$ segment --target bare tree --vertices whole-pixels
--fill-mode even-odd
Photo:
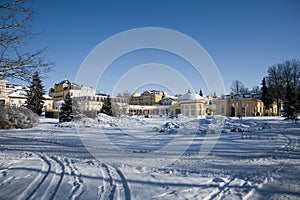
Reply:
[[[37,34],[32,32],[31,31],[31,25],[32,19],[34,12],[32,6],[32,1],[28,0],[17,0],[6,3],[1,3],[0,6],[0,75],[6,78],[14,78],[22,80],[27,81],[31,80],[32,74],[37,71],[40,74],[44,74],[52,70],[53,63],[46,62],[43,56],[45,49],[38,50],[34,52],[28,52],[24,51],[24,46],[28,44],[30,40],[34,39]]]
[[[272,66],[268,69],[268,73],[267,82],[271,96],[275,99],[276,99],[278,115],[279,115],[280,101],[285,99],[287,86],[289,85],[289,89],[293,91],[293,94],[298,95],[299,93],[298,89],[300,86],[300,61],[298,60],[289,60],[282,63],[276,64]],[[297,98],[296,104],[299,104],[299,98]]]
[[[258,86],[253,86],[251,90],[251,93],[259,94],[261,90],[262,89]]]
[[[234,80],[236,81],[233,81],[231,88],[232,92],[235,94],[244,93],[249,92],[249,89],[242,84],[242,82],[238,80]]]

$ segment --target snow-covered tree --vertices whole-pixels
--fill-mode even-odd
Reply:
[[[44,103],[43,100],[44,99],[43,95],[45,94],[43,85],[39,75],[38,72],[35,72],[33,76],[32,81],[29,88],[30,89],[27,94],[26,107],[31,110],[35,113],[39,115],[42,113],[43,103]]]
[[[70,95],[71,94],[67,94],[62,105],[60,109],[59,117],[59,121],[60,123],[63,122],[69,122],[73,120],[72,109],[72,99]]]
[[[0,108],[0,129],[20,129],[31,128],[38,125],[38,115],[37,115],[30,110],[24,107],[17,107],[13,106],[13,107],[1,105]]]
[[[113,116],[112,109],[112,105],[110,96],[108,95],[106,99],[105,98],[104,103],[102,107],[100,112],[110,116]]]

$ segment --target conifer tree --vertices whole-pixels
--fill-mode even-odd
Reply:
[[[59,121],[60,123],[63,122],[69,122],[73,120],[72,109],[72,99],[70,95],[71,94],[67,94],[62,105],[60,109],[59,117]]]
[[[44,103],[43,101],[44,97],[43,96],[45,93],[43,85],[39,75],[38,72],[35,72],[33,76],[32,81],[29,88],[30,89],[27,93],[26,107],[31,110],[35,113],[39,115],[42,113],[43,103]]]
[[[110,96],[108,95],[106,99],[105,98],[104,103],[102,107],[100,112],[110,116],[113,116],[112,111],[112,106]]]
[[[269,110],[271,106],[271,105],[273,102],[268,90],[268,88],[266,84],[266,80],[264,77],[261,84],[262,85],[261,90],[261,100],[262,100],[264,104],[264,108],[267,110]]]
[[[289,82],[288,81],[286,88],[285,98],[284,103],[284,117],[285,117],[289,120],[296,120],[296,94]]]

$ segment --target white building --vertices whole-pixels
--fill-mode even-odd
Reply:
[[[19,89],[15,91],[14,91],[8,95],[10,102],[11,105],[17,107],[26,106],[27,94],[28,90],[25,86],[24,89]],[[53,110],[53,98],[47,95],[43,95],[44,99],[43,100],[44,102],[43,107],[43,111]]]
[[[206,102],[204,98],[198,94],[194,93],[191,93],[189,90],[188,93],[187,93],[183,95],[179,98],[179,102],[181,110],[181,112],[184,116],[192,118],[203,117],[206,115],[205,112],[204,106],[205,102]]]

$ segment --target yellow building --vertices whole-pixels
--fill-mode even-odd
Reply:
[[[216,108],[216,114],[227,116],[236,116],[234,117],[243,116],[261,116],[263,115],[265,111],[263,102],[254,96],[250,94],[241,94],[243,95],[238,94],[238,95],[231,94],[229,95],[225,95],[215,100]]]
[[[167,93],[163,91],[156,90],[152,90],[150,91],[144,91],[142,94],[136,93],[133,94],[130,99],[130,105],[142,105],[146,106],[159,105],[162,99],[167,96]]]
[[[102,108],[103,102],[107,97],[106,95],[97,95],[95,91],[92,87],[84,86],[73,83],[67,80],[63,80],[62,82],[58,83],[55,84],[54,87],[49,90],[49,96],[53,97],[54,103],[54,108],[55,110],[59,110],[63,101],[68,93],[78,104],[78,105],[82,111],[91,111],[100,112],[101,108]]]
[[[49,96],[51,96],[55,102],[59,101],[64,100],[67,94],[70,94],[71,97],[94,97],[95,95],[95,91],[93,88],[85,86],[81,86],[70,82],[71,81],[65,80],[61,82],[54,85],[54,88],[51,88],[49,91]]]

